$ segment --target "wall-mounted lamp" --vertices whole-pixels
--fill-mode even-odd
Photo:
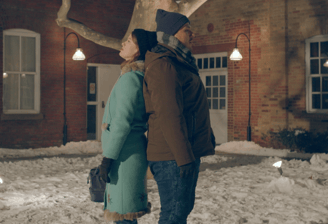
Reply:
[[[250,40],[248,36],[244,33],[239,33],[236,39],[235,46],[232,53],[230,56],[230,60],[236,61],[240,61],[243,58],[238,49],[237,45],[237,41],[239,36],[242,35],[246,36],[247,39],[249,43],[249,114],[247,130],[247,141],[251,141],[251,128],[250,124],[251,114],[251,49]]]
[[[7,78],[8,76],[8,74],[7,73],[3,73],[3,78]]]
[[[69,35],[74,34],[77,38],[78,42],[78,46],[75,53],[72,58],[74,60],[83,60],[85,59],[85,55],[83,53],[82,48],[80,48],[79,39],[76,33],[72,32],[68,34],[65,37],[65,27],[64,29],[64,114],[63,112],[64,117],[64,121],[63,136],[63,145],[66,145],[67,141],[67,128],[66,109],[66,70],[66,39],[67,39]]]

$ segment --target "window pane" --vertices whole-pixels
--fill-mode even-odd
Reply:
[[[18,109],[18,81],[19,75],[17,74],[8,74],[8,76],[7,77],[3,79],[3,97],[4,103],[3,101],[4,110],[17,109]]]
[[[323,57],[327,58],[328,56],[328,41],[324,42],[322,42],[320,43],[321,47],[320,52],[321,50],[321,57]]]
[[[208,69],[208,58],[204,58],[204,69]]]
[[[324,92],[328,92],[328,77],[322,77],[322,91]]]
[[[210,68],[214,68],[214,58],[210,58]]]
[[[315,43],[310,43],[310,57],[318,57],[318,51],[319,53],[318,48],[318,43],[317,42]]]
[[[87,92],[87,101],[95,101],[97,100],[97,96],[96,79],[96,67],[88,67],[88,81]]]
[[[220,87],[220,97],[226,97],[225,91],[225,87]]]
[[[220,109],[225,109],[226,108],[225,105],[225,101],[227,100],[223,99],[220,99]]]
[[[87,139],[90,140],[95,140],[96,138],[96,105],[87,105]]]
[[[28,75],[22,74],[20,80],[20,109],[30,110],[34,109],[34,75]]]
[[[213,99],[213,109],[218,109],[218,99]]]
[[[36,70],[36,54],[35,49],[36,41],[34,37],[21,37],[22,45],[21,52],[22,66],[22,70],[20,71],[35,72]]]
[[[310,66],[311,74],[319,74],[319,60],[317,59],[313,59],[315,60],[310,60]]]
[[[18,36],[10,36],[6,35],[5,38],[5,50],[4,61],[5,71],[19,71],[20,62],[19,59],[19,47],[20,45]]]
[[[312,97],[312,108],[315,109],[320,109],[320,95],[318,94],[313,94]]]
[[[221,66],[221,57],[216,57],[216,68],[220,68]]]
[[[199,58],[197,61],[198,65],[198,68],[201,69],[202,69],[202,58]]]
[[[218,86],[218,76],[213,76],[213,86]]]
[[[225,86],[226,85],[225,80],[225,76],[222,76],[221,74],[220,79],[220,86]]]
[[[222,68],[226,68],[227,66],[227,57],[222,57]]]
[[[326,59],[321,59],[321,74],[328,74],[328,67],[324,67],[323,64],[328,60]]]
[[[328,94],[323,94],[322,97],[322,109],[328,109]]]
[[[209,109],[211,109],[211,100],[209,98],[208,101]]]
[[[216,87],[214,88],[213,89],[213,97],[218,97],[218,88]],[[213,105],[214,105],[214,104],[213,103]]]
[[[312,79],[312,92],[320,92],[320,77],[315,77],[313,78]]]
[[[206,88],[206,91],[207,97],[211,97],[211,88]]]
[[[206,86],[211,86],[211,76],[206,76]]]

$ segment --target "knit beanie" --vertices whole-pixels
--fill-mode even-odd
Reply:
[[[167,34],[172,35],[176,34],[183,25],[187,23],[190,23],[189,19],[185,16],[179,13],[172,12],[168,12],[164,10],[160,9],[157,10],[156,19],[157,27],[156,31],[161,31]]]
[[[157,39],[156,32],[147,31],[142,29],[136,29],[132,32],[135,37],[136,37],[138,44],[140,55],[137,60],[145,60],[145,56],[146,52],[152,50],[150,49],[157,45]]]

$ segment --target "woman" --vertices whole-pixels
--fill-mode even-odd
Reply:
[[[124,224],[129,223],[137,224],[137,219],[145,214],[150,212],[150,204],[147,199],[146,173],[148,168],[146,153],[147,141],[144,134],[147,129],[146,125],[147,119],[144,103],[143,93],[144,61],[146,52],[156,45],[157,41],[155,32],[150,32],[140,29],[135,29],[123,44],[119,54],[126,61],[121,64],[122,72],[109,97],[105,108],[105,112],[103,117],[102,134],[101,139],[104,158],[100,167],[100,176],[107,181],[104,198],[104,216],[107,221],[113,221],[117,224]]]

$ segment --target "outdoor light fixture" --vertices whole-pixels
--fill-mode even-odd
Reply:
[[[74,34],[77,38],[78,42],[78,46],[75,53],[72,58],[74,60],[83,60],[85,59],[85,55],[83,53],[82,48],[80,48],[79,39],[76,33],[72,32],[66,35],[65,37],[65,27],[64,30],[64,114],[63,112],[64,118],[63,137],[63,145],[66,145],[67,141],[67,128],[66,109],[66,70],[66,39],[67,39],[69,35]]]
[[[7,78],[8,76],[8,74],[7,73],[3,73],[3,78]]]
[[[75,53],[72,58],[74,60],[84,60],[85,58],[85,54],[84,56],[82,48],[77,48]]]
[[[232,54],[230,56],[230,60],[237,61],[243,60],[241,59],[243,58],[238,49],[239,48],[234,48]]]
[[[282,161],[279,161],[273,164],[273,166],[277,168],[280,174],[281,176],[283,172],[282,171],[281,167]]]
[[[244,33],[239,33],[236,39],[235,46],[232,53],[230,56],[230,60],[236,61],[240,61],[243,58],[238,49],[237,45],[237,41],[239,36],[242,35],[246,36],[247,39],[249,43],[249,114],[247,130],[247,141],[251,141],[251,128],[250,124],[251,114],[251,49],[250,40],[248,36]]]
[[[323,65],[324,67],[328,67],[328,58],[325,63]]]
[[[2,178],[0,176],[0,184],[4,183],[3,182]]]

